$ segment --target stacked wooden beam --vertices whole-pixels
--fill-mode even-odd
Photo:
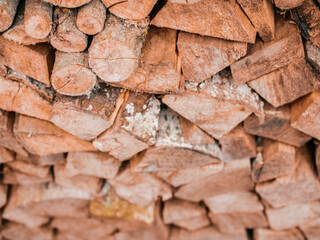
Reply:
[[[0,0],[0,239],[9,240],[106,240],[237,240],[320,239],[320,0],[157,0]]]

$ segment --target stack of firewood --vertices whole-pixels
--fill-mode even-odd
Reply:
[[[320,0],[312,0],[75,0],[0,0],[0,226],[2,239],[13,240],[240,240],[320,239]]]

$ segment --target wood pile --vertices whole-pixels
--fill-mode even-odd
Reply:
[[[246,240],[320,240],[320,0],[93,0],[0,0],[0,239],[11,240]]]

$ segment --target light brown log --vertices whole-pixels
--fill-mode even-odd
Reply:
[[[24,46],[14,42],[7,40],[1,36],[0,39],[0,62],[5,65],[11,68],[20,73],[24,74],[37,80],[45,84],[46,86],[50,86],[49,73],[50,70],[53,65],[53,61],[52,57],[50,53],[53,48],[48,44],[39,44],[36,46]]]
[[[163,94],[179,92],[181,91],[184,85],[184,79],[181,74],[181,68],[180,59],[176,51],[176,45],[177,31],[170,29],[151,27],[148,30],[141,52],[141,56],[138,67],[132,75],[127,79],[120,82],[112,83],[113,85],[122,87],[136,91],[148,92],[150,93]]]
[[[310,41],[306,41],[305,43],[306,55],[307,61],[312,67],[314,69],[319,73],[320,73],[320,47],[315,44],[314,44]]]
[[[7,185],[1,184],[0,185],[0,208],[1,208],[6,205],[7,201],[7,189],[8,191]]]
[[[86,34],[90,35],[94,35],[97,34],[103,30],[107,15],[105,7],[103,3],[99,0],[92,0],[92,1],[85,5],[80,8],[79,9],[77,15],[76,25],[80,30]]]
[[[254,43],[255,41],[256,31],[235,0],[227,2],[220,0],[213,2],[209,0],[203,0],[192,4],[181,4],[168,1],[164,6],[157,14],[151,23],[159,27],[166,27],[203,35],[237,41],[248,42]],[[206,27],[210,24],[210,28]],[[204,16],[200,18],[199,16]]]
[[[10,168],[6,167],[4,167],[3,174],[3,181],[5,184],[16,185],[31,185],[45,183],[52,182],[53,180],[51,173],[48,173],[46,176],[42,177],[37,176],[28,174],[28,173],[19,172],[19,171],[10,170]]]
[[[163,211],[163,219],[165,224],[173,224],[182,228],[184,228],[190,231],[194,231],[207,226],[210,224],[206,211],[205,207],[199,204],[194,203],[177,199],[173,199],[166,202],[165,203]]]
[[[266,214],[271,228],[277,230],[283,230],[288,229],[302,225],[317,219],[319,219],[320,215],[320,201],[314,201],[308,203],[291,205],[282,208],[274,209],[266,209]]]
[[[15,160],[15,154],[11,151],[8,149],[4,147],[0,147],[0,163],[4,163],[11,162]],[[0,136],[2,137],[1,134]]]
[[[280,16],[276,20],[275,40],[265,43],[257,41],[255,45],[248,51],[248,55],[240,60],[231,65],[231,69],[234,80],[236,84],[244,83],[255,79],[287,65],[297,59],[303,59],[305,55],[302,40],[297,26],[287,21],[284,21]]]
[[[136,69],[138,66],[142,46],[148,23],[146,19],[139,21],[133,21],[131,22],[120,19],[112,15],[109,15],[103,31],[98,34],[93,38],[89,51],[89,62],[90,66],[93,70],[103,81],[112,83],[126,80]]]
[[[29,154],[29,156],[23,156],[19,154],[16,155],[16,160],[18,161],[22,161],[33,164],[33,165],[46,166],[50,166],[58,164],[63,164],[65,161],[65,159],[62,153],[57,153],[59,154],[52,154],[43,156],[33,155]]]
[[[84,51],[87,47],[88,42],[87,35],[80,31],[76,26],[76,10],[72,9],[59,8],[55,8],[54,17],[54,21],[56,22],[57,26],[54,31],[53,35],[50,38],[50,42],[53,47],[60,51],[67,52],[80,52]]]
[[[232,191],[249,191],[253,189],[253,183],[250,176],[250,163],[249,159],[244,159],[242,160],[232,161],[225,164],[223,171],[192,182],[181,187],[178,190],[175,194],[175,197],[186,200],[193,201],[198,201],[214,196],[223,194]]]
[[[8,29],[12,24],[14,20],[15,15],[17,10],[18,5],[20,0],[5,0],[0,2],[0,13],[1,11],[0,20],[0,32],[2,32]]]
[[[161,110],[160,114],[158,131],[157,132],[155,147],[150,147],[145,151],[132,158],[130,162],[131,170],[138,172],[147,172],[173,170],[177,170],[198,167],[209,164],[219,162],[222,157],[220,147],[213,141],[208,144],[192,144],[184,140],[182,136],[182,131],[178,114],[168,108]]]
[[[45,0],[43,1],[48,2],[54,5],[55,5],[67,8],[74,8],[79,7],[91,1],[92,0]]]
[[[295,160],[295,154],[296,152],[294,147],[283,143],[277,142],[272,141],[264,138],[263,143],[263,153],[261,159],[255,159],[252,165],[252,177],[255,182],[261,182],[273,179],[285,175],[292,174],[295,169],[296,165]]]
[[[306,236],[308,240],[315,240],[319,239],[320,233],[320,218],[315,219],[315,220],[300,226],[299,225],[299,229],[303,232],[304,236]]]
[[[304,1],[305,0],[275,0],[274,2],[276,6],[277,7],[281,9],[290,9],[298,7],[302,5]]]
[[[278,231],[265,228],[256,228],[258,229],[254,229],[253,236],[254,236],[254,240],[280,240],[284,239],[297,240],[303,240],[304,238],[300,231],[295,228],[290,229],[286,230]]]
[[[245,55],[247,51],[247,45],[246,43],[231,41],[198,35],[185,32],[179,32],[178,42],[177,43],[179,55],[181,61],[181,65],[184,77],[189,81],[199,83],[207,79],[230,65]]]
[[[255,189],[258,194],[270,205],[275,208],[283,207],[288,205],[295,204],[304,203],[315,200],[320,199],[320,183],[317,175],[314,168],[312,156],[310,152],[307,147],[297,148],[296,159],[295,157],[296,166],[295,171],[288,175],[281,177],[277,177],[274,181],[262,183],[257,184]]]
[[[6,166],[15,171],[16,171],[34,176],[41,178],[45,178],[46,177],[50,174],[50,168],[47,166],[40,166],[29,163],[22,161],[13,161],[8,163],[7,162]]]
[[[71,151],[94,151],[95,149],[90,142],[85,141],[74,136],[62,130],[51,123],[46,121],[21,115],[16,117],[14,129],[15,135],[26,149],[32,154],[43,156],[46,155]]]
[[[52,22],[53,18],[52,14],[53,10],[52,5],[41,0],[26,0],[25,6],[24,19],[24,24],[26,33],[30,36],[37,39],[42,39],[46,38],[50,34],[52,27]]]
[[[12,239],[18,240],[37,239],[48,240],[52,240],[54,239],[53,230],[47,227],[35,228],[29,228],[22,224],[11,222],[7,222],[3,227],[2,232],[2,236],[7,239],[11,240]]]
[[[135,0],[127,1],[107,0],[102,0],[102,1],[111,13],[121,18],[128,19],[142,19],[148,16],[156,2],[158,1],[154,0]]]
[[[162,98],[162,101],[172,109],[184,117],[198,126],[216,139],[220,139],[222,136],[230,131],[246,118],[254,111],[263,120],[262,102],[260,102],[259,97],[255,93],[251,92],[250,88],[246,85],[235,86],[231,76],[228,71],[224,71],[217,74],[200,84],[188,83],[185,87],[186,91],[182,94],[178,95],[167,95]]]
[[[265,116],[265,120],[264,124],[259,123],[258,117],[252,115],[247,118],[244,122],[244,129],[247,133],[260,136],[282,142],[290,145],[297,146],[297,147],[302,146],[311,139],[311,137],[301,132],[290,126],[290,106],[285,106],[277,108],[274,108],[268,104],[265,104],[264,110]]]
[[[155,143],[156,134],[158,127],[158,123],[160,108],[160,101],[151,95],[131,92],[126,92],[125,99],[121,109],[112,127],[108,129],[95,140],[93,141],[93,145],[102,152],[106,152],[122,161],[129,159],[139,152],[144,150]]]

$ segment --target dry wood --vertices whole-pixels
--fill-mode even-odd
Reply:
[[[303,232],[304,236],[306,236],[308,240],[317,240],[319,238],[320,234],[320,218],[317,218],[316,220],[309,222],[303,225],[299,226],[299,229]]]
[[[0,63],[0,75],[1,77],[5,77],[7,73],[7,67]]]
[[[320,73],[320,46],[316,46],[316,44],[312,44],[312,42],[310,41],[306,41],[305,45],[306,53],[307,62],[319,73]]]
[[[302,5],[305,0],[275,0],[274,2],[276,6],[277,7],[281,9],[290,9],[298,7]]]
[[[8,29],[12,24],[14,20],[15,15],[17,10],[18,5],[20,0],[4,0],[0,2],[0,13],[1,11],[0,20],[0,32],[2,32]]]
[[[255,41],[256,31],[238,4],[233,0],[226,2],[222,0],[215,1],[213,2],[209,0],[203,0],[192,4],[182,4],[169,1],[163,7],[157,14],[151,23],[159,27],[166,27],[203,35],[237,41],[248,42],[254,43]],[[210,28],[206,27],[210,25]]]
[[[29,163],[22,161],[14,161],[7,163],[6,166],[15,171],[35,176],[40,178],[44,178],[46,177],[50,174],[50,170],[49,166],[40,166]]]
[[[58,164],[61,164],[65,162],[65,159],[62,153],[57,153],[59,154],[52,154],[43,156],[33,155],[29,154],[28,156],[22,156],[19,154],[16,155],[16,160],[18,161],[22,161],[33,164],[33,165],[46,166],[50,166]]]
[[[2,233],[1,231],[2,235],[5,239],[25,240],[30,239],[53,240],[54,238],[54,234],[51,228],[45,227],[33,228],[29,228],[22,224],[12,222],[8,222],[3,226]]]
[[[314,45],[316,45],[319,49],[320,47],[320,33],[315,36],[313,37],[310,37],[310,41],[312,41]]]
[[[316,148],[315,151],[315,167],[316,167],[319,178],[320,178],[320,149],[319,142],[317,141],[315,141]]]
[[[7,185],[1,184],[0,185],[0,208],[4,207],[7,201]]]
[[[48,2],[54,5],[55,5],[68,8],[74,8],[79,7],[91,1],[92,0],[45,0],[43,1]]]
[[[3,181],[5,184],[18,185],[31,185],[45,183],[52,182],[53,180],[51,173],[48,173],[46,176],[42,177],[37,176],[26,173],[21,172],[12,170],[10,168],[6,167],[4,167],[3,174]]]
[[[8,149],[4,147],[0,147],[0,163],[4,163],[11,162],[15,160],[15,154],[11,151]]]
[[[254,240],[280,240],[284,239],[297,240],[303,240],[304,238],[300,231],[296,229],[295,228],[286,230],[278,231],[265,228],[256,228],[258,229],[254,229],[253,236],[254,234]]]

